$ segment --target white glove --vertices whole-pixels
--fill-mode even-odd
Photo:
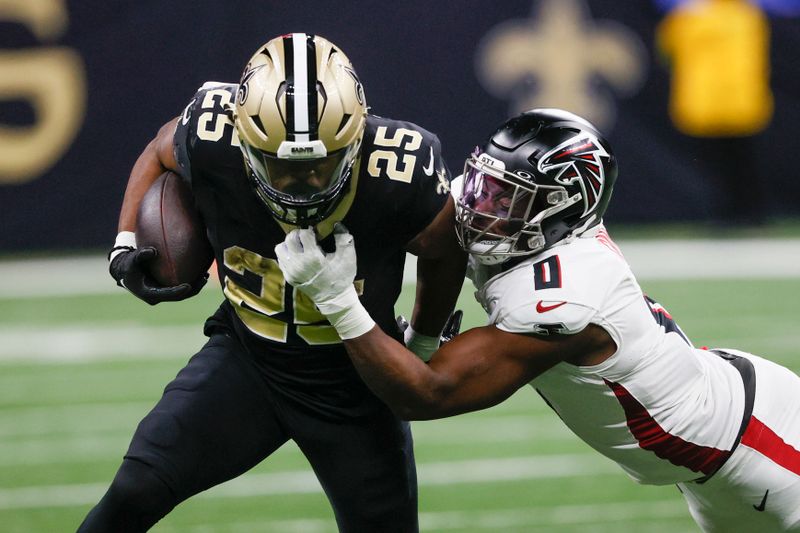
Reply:
[[[360,302],[354,284],[357,267],[355,248],[352,236],[341,223],[334,227],[334,236],[336,251],[326,255],[318,245],[313,228],[291,230],[283,242],[275,247],[276,256],[286,281],[306,293],[335,328],[342,339],[352,339],[369,331],[375,324]]]

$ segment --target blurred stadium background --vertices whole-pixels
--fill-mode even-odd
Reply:
[[[357,68],[374,113],[416,122],[440,135],[450,168],[457,174],[469,150],[511,113],[534,106],[561,107],[586,115],[609,134],[622,166],[607,223],[647,291],[666,306],[697,345],[732,346],[763,354],[800,372],[800,308],[800,188],[795,159],[800,131],[800,1],[764,0],[748,15],[752,24],[737,32],[751,51],[768,44],[742,77],[721,33],[687,55],[681,44],[696,42],[701,27],[720,28],[718,12],[702,24],[682,17],[680,0],[531,0],[376,3],[279,2],[133,2],[0,0],[0,431],[0,530],[7,532],[72,531],[107,487],[136,425],[191,353],[202,344],[201,323],[222,297],[212,284],[193,300],[151,308],[116,288],[106,272],[104,254],[116,234],[116,217],[130,165],[160,125],[177,114],[204,80],[235,81],[252,50],[272,36],[291,31],[318,32],[344,48]],[[415,425],[419,468],[421,525],[424,531],[697,531],[675,487],[637,487],[609,462],[572,437],[534,393],[523,390],[502,406],[480,413]],[[325,532],[335,530],[328,504],[299,450],[290,444],[250,473],[184,504],[154,529],[161,532]],[[736,77],[727,92],[749,89],[747,112],[714,96],[715,84],[692,86],[690,101],[707,103],[682,109],[676,69],[706,66],[710,49],[714,78]],[[466,311],[465,327],[484,323],[467,282],[460,303]],[[717,169],[746,170],[735,188]],[[407,287],[397,309],[409,313],[411,292]],[[746,217],[729,207],[745,199]]]

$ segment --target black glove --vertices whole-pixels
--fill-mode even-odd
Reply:
[[[443,329],[440,339],[440,346],[451,340],[459,333],[463,316],[463,311],[459,309],[454,311],[449,317]],[[399,315],[396,317],[396,321],[399,331],[403,334],[409,326],[409,322],[403,315]]]
[[[442,332],[440,340],[440,346],[452,340],[455,336],[459,334],[464,311],[457,309],[451,314],[446,323]]]
[[[142,300],[151,305],[168,301],[180,301],[195,295],[200,291],[207,281],[208,274],[206,273],[193,283],[186,283],[171,287],[160,286],[146,271],[143,265],[157,257],[157,249],[150,247],[145,247],[140,249],[128,248],[116,255],[111,261],[109,267],[110,274],[116,281],[118,286],[123,287]]]
[[[409,326],[409,323],[407,319],[402,315],[398,315],[396,318],[396,322],[399,330],[402,335]]]

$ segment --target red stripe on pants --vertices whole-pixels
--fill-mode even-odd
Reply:
[[[750,420],[740,443],[760,453],[782,467],[800,476],[800,452],[792,446],[788,444],[779,436],[762,422],[753,416]]]

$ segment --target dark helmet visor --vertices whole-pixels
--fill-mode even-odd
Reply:
[[[266,153],[244,144],[243,148],[247,162],[255,177],[264,185],[270,189],[295,201],[301,203],[315,200],[326,193],[335,188],[342,176],[346,174],[347,166],[351,160],[347,156],[350,149],[346,148],[322,157],[311,159],[283,159]]]

